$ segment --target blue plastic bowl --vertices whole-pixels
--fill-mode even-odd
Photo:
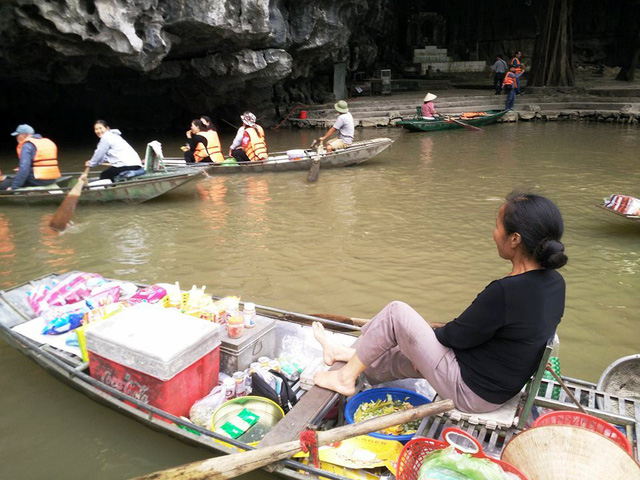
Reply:
[[[345,406],[345,418],[348,423],[354,423],[354,416],[358,408],[361,404],[381,399],[386,400],[388,394],[390,394],[393,400],[398,400],[407,401],[415,406],[431,403],[429,399],[413,391],[399,388],[374,388],[359,393],[350,399]],[[413,434],[401,435],[392,435],[377,433],[370,433],[369,435],[373,437],[388,440],[393,440],[403,442],[408,442],[413,436]]]

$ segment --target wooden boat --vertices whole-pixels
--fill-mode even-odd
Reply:
[[[153,199],[196,179],[201,175],[203,171],[188,171],[162,172],[151,172],[126,180],[109,184],[101,184],[97,177],[89,179],[89,185],[84,188],[78,202],[85,203],[118,202],[131,203],[141,203]],[[29,187],[11,191],[0,191],[0,204],[7,205],[57,204],[62,202],[77,180],[79,173],[64,174],[60,182],[46,187]]]
[[[311,149],[301,150],[302,155],[291,160],[286,152],[280,152],[272,153],[267,160],[260,162],[217,164],[206,163],[186,164],[183,158],[175,157],[164,157],[160,149],[154,148],[149,144],[147,150],[146,159],[152,166],[153,170],[166,170],[170,171],[177,168],[204,169],[208,174],[213,175],[235,173],[255,173],[293,171],[299,170],[308,171],[316,155],[316,151]],[[320,161],[321,169],[343,167],[360,164],[379,154],[391,145],[394,141],[389,138],[374,138],[376,139],[355,142],[348,148],[320,154]]]
[[[89,362],[84,362],[78,357],[55,347],[32,339],[15,330],[35,317],[27,301],[27,292],[33,291],[40,285],[51,286],[55,280],[61,280],[65,275],[51,274],[0,292],[0,335],[9,343],[57,378],[93,399],[131,417],[153,429],[174,437],[188,444],[200,447],[219,454],[227,454],[254,449],[250,445],[234,440],[175,416],[124,393],[89,375]],[[321,429],[334,427],[335,421],[324,419],[333,406],[342,399],[341,395],[315,386],[303,395],[299,381],[291,385],[299,399],[294,408],[266,435],[257,448],[298,439],[301,431],[309,424],[317,425]],[[637,453],[637,440],[640,436],[640,401],[620,397],[597,391],[595,384],[567,377],[561,377],[588,413],[625,427]],[[458,415],[426,417],[414,436],[438,439],[446,427],[458,426],[476,438],[487,455],[498,458],[507,442],[520,430],[512,423],[503,428],[496,426],[495,421],[458,413]],[[292,336],[302,338],[308,334],[310,320],[323,322],[328,330],[340,330],[344,333],[336,333],[341,340],[354,340],[353,336],[358,335],[359,327],[312,316],[264,306],[256,305],[257,314],[276,320],[276,337],[281,345],[291,342]],[[306,462],[290,459],[278,463],[275,472],[283,476],[302,480],[323,478],[339,480],[349,478],[344,471],[337,473],[324,464],[317,468]],[[563,391],[556,395],[561,386],[553,380],[543,379],[541,373],[538,382],[542,389],[534,388],[536,405],[559,410],[577,410],[572,401]],[[605,405],[605,409],[598,409],[597,404]]]
[[[462,128],[466,128],[461,123],[457,123],[446,118],[437,120],[426,120],[417,115],[412,119],[397,121],[396,125],[401,126],[409,131],[420,132],[427,132]],[[486,115],[468,118],[463,118],[459,115],[453,115],[450,118],[474,127],[478,127],[488,125],[497,122],[499,118],[506,114],[508,110],[490,110],[483,112]]]
[[[603,204],[598,204],[596,206],[612,213],[619,216],[636,222],[640,222],[640,216],[638,215],[630,215],[621,213],[613,209],[608,207]]]

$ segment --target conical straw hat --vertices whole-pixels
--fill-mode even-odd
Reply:
[[[427,95],[425,96],[423,101],[426,102],[432,101],[436,99],[437,97],[437,95],[431,93],[427,93]]]
[[[594,431],[568,425],[549,425],[529,429],[515,436],[504,449],[501,459],[515,466],[530,480],[640,480],[640,467],[630,455],[608,438]]]

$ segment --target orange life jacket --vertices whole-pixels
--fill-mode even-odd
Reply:
[[[517,88],[517,78],[515,73],[513,72],[507,72],[504,79],[503,83],[503,87],[507,86],[508,85],[512,86],[513,88]]]
[[[524,70],[521,65],[521,64],[520,60],[516,57],[515,56],[512,60],[511,65],[513,65],[515,68],[515,72],[517,75],[521,74]]]
[[[17,149],[18,158],[20,158],[21,151],[24,144],[28,142],[32,143],[36,148],[36,153],[32,163],[34,177],[39,180],[52,180],[60,177],[61,173],[58,167],[58,150],[56,144],[48,138],[36,138],[29,136],[17,145]]]
[[[252,161],[263,161],[268,158],[268,154],[265,139],[264,131],[261,126],[256,125],[253,127],[245,127],[244,135],[242,141],[242,146],[248,158]]]
[[[214,162],[219,163],[225,160],[222,153],[220,141],[217,132],[212,130],[207,131],[202,131],[197,134],[203,137],[207,140],[207,144],[206,148],[202,142],[198,142],[194,151],[194,156],[195,162],[205,161],[209,158]]]
[[[462,112],[461,118],[473,118],[481,116],[485,116],[487,114],[484,112],[464,112],[463,114]]]

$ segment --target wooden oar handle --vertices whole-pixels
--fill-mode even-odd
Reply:
[[[300,440],[296,440],[264,448],[210,459],[180,466],[175,468],[146,475],[138,478],[138,480],[197,480],[201,479],[216,480],[230,479],[281,460],[289,458],[301,450]],[[318,446],[322,446],[411,421],[417,420],[427,416],[442,413],[455,407],[450,399],[420,406],[407,410],[336,428],[328,431],[318,432]]]

